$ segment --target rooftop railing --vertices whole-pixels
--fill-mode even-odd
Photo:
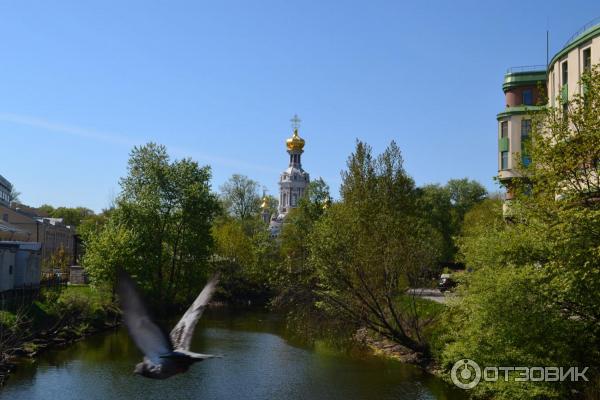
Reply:
[[[533,72],[546,71],[546,65],[530,65],[526,66],[518,66],[512,67],[507,69],[507,74],[513,73],[528,72]]]
[[[575,33],[571,36],[565,44],[564,47],[566,47],[573,42],[581,35],[585,32],[594,27],[597,25],[600,25],[600,17],[597,17],[587,23],[583,26]]]

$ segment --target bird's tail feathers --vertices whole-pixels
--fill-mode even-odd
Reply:
[[[161,355],[160,358],[174,359],[181,358],[191,358],[195,360],[201,360],[213,358],[222,358],[222,355],[216,355],[196,353],[188,351],[180,350],[176,350],[168,354]]]

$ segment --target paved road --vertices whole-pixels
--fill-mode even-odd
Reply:
[[[422,298],[437,302],[443,304],[447,302],[448,296],[443,293],[438,289],[422,288],[414,288],[407,290],[407,294],[416,296]]]

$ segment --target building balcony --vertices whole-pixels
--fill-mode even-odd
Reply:
[[[500,181],[507,180],[518,177],[520,177],[520,174],[519,174],[515,171],[511,169],[506,169],[502,170],[498,170],[498,178]]]
[[[532,66],[523,66],[510,68],[505,75],[503,85],[504,92],[516,87],[536,85],[540,84],[545,86],[547,77],[546,65],[534,65]]]
[[[529,114],[541,111],[547,107],[544,105],[539,106],[535,106],[529,105],[531,106],[526,106],[506,107],[504,111],[497,114],[497,120],[515,115],[524,114]]]

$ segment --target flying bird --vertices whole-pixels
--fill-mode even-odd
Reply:
[[[143,361],[136,365],[134,373],[153,379],[165,379],[176,374],[186,372],[192,364],[211,358],[220,357],[213,355],[196,353],[189,351],[191,341],[196,324],[210,300],[216,288],[218,281],[218,273],[211,278],[195,300],[172,330],[169,335],[152,319],[131,277],[125,272],[119,273],[118,291],[124,322],[132,339],[144,355]]]

